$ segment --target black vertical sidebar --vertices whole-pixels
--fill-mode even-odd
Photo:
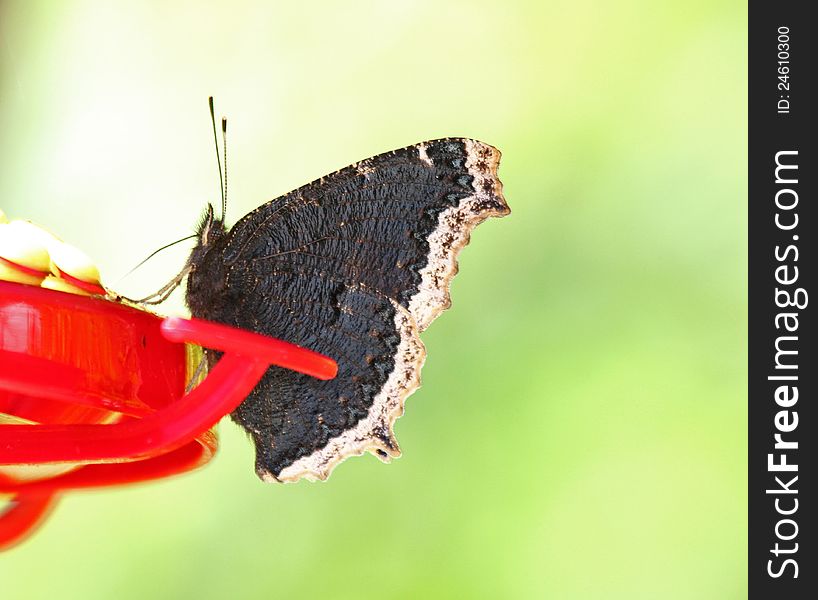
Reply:
[[[818,361],[818,330],[815,314],[818,309],[818,287],[816,283],[816,239],[818,235],[816,140],[815,112],[818,108],[814,82],[818,60],[818,23],[807,15],[807,2],[777,2],[770,0],[749,2],[749,257],[748,392],[749,412],[748,453],[749,547],[748,556],[749,598],[780,599],[818,598],[818,535],[815,530],[818,451]]]

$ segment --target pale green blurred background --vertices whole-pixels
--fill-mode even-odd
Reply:
[[[423,335],[429,352],[422,389],[411,398],[396,431],[405,456],[388,467],[370,456],[345,461],[326,484],[266,485],[255,479],[251,445],[231,423],[222,424],[222,449],[215,462],[199,472],[161,483],[67,496],[38,535],[0,558],[0,597],[4,600],[51,598],[568,598],[724,599],[745,597],[746,107],[746,9],[742,1],[374,1],[364,2],[235,2],[217,6],[196,2],[0,2],[0,206],[12,217],[33,219],[97,258],[107,282],[132,295],[154,291],[181,267],[186,250],[169,251],[120,283],[116,281],[151,250],[191,232],[205,202],[216,200],[217,178],[205,98],[214,93],[219,111],[229,115],[231,220],[277,195],[362,157],[429,138],[459,134],[484,140],[503,150],[501,175],[513,214],[477,229],[453,287],[454,307]]]

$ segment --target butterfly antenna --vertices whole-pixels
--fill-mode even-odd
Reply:
[[[227,131],[227,119],[223,117],[222,120],[223,147],[224,167],[224,177],[222,201],[222,222],[224,222],[226,218],[227,200],[227,143],[226,139]]]
[[[209,106],[211,118],[217,161],[219,171],[220,187],[220,197],[222,198],[223,206],[224,208],[225,190],[222,168],[215,122],[214,103],[213,97],[209,96]]]
[[[160,252],[177,244],[190,239],[197,237],[197,233],[180,239],[165,245],[161,247],[153,252],[134,267],[119,279],[119,281],[127,277],[143,265]]]

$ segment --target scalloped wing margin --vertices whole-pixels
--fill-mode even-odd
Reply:
[[[496,148],[475,140],[461,140],[465,145],[466,167],[472,178],[473,193],[439,215],[437,227],[429,237],[429,261],[420,272],[421,282],[417,292],[411,297],[407,310],[394,301],[396,330],[401,334],[394,369],[384,386],[374,399],[369,414],[352,429],[333,439],[324,447],[284,468],[277,477],[266,471],[258,471],[259,477],[267,481],[295,482],[302,478],[313,480],[326,480],[336,465],[348,457],[370,452],[385,462],[401,455],[393,430],[394,423],[403,413],[406,398],[421,386],[420,371],[427,354],[418,334],[451,305],[449,285],[458,270],[457,256],[469,242],[471,231],[488,218],[508,215],[510,210],[503,196],[501,183],[497,176],[500,154]],[[434,141],[418,145],[421,160],[430,160],[424,149]]]

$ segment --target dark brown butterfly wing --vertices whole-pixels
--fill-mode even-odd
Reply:
[[[343,458],[370,450],[385,461],[400,454],[391,426],[402,413],[405,398],[417,388],[425,352],[417,334],[450,305],[448,284],[457,271],[456,254],[468,243],[471,230],[486,218],[509,214],[497,175],[499,152],[491,146],[470,139],[441,139],[418,144],[367,159],[306,185],[251,212],[194,260],[187,301],[194,315],[277,337],[331,356],[338,362],[339,372],[335,380],[323,381],[273,366],[232,417],[254,437],[257,453],[257,471],[262,478],[293,481],[302,477],[324,479]]]

